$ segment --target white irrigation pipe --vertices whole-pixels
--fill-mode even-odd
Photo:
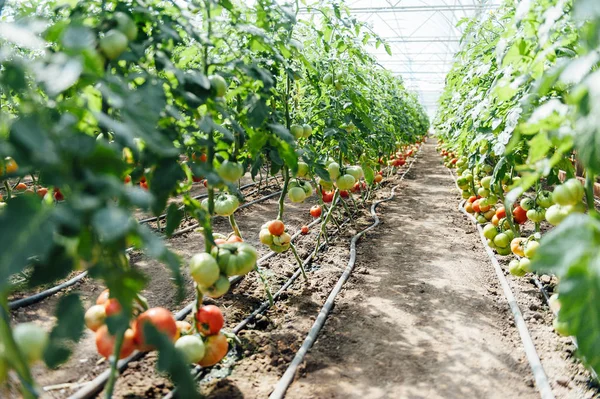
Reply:
[[[528,329],[517,302],[501,267],[493,251],[488,245],[481,226],[477,222],[474,217],[467,212],[463,207],[464,201],[459,203],[459,210],[469,218],[477,227],[481,241],[488,256],[495,270],[502,287],[505,297],[509,305],[513,315],[515,323],[522,341],[526,355],[534,376],[538,390],[542,399],[553,399],[555,398],[547,376],[543,367]]]
[[[376,213],[376,207],[380,204],[394,198],[395,194],[395,189],[401,184],[399,183],[392,188],[390,197],[373,203],[371,210],[371,214],[374,219],[372,224],[354,236],[351,241],[350,248],[350,258],[347,266],[344,272],[331,292],[298,352],[277,384],[268,399],[279,399],[283,398],[289,386],[292,382],[299,366],[303,361],[306,354],[311,348],[324,324],[334,304],[336,296],[341,290],[343,286],[350,276],[353,270],[356,259],[356,243],[364,234],[379,225],[380,221]],[[405,172],[401,176],[400,181],[402,181],[413,165],[416,161],[416,156]]]

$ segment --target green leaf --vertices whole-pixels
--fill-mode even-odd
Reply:
[[[387,43],[385,43],[384,46],[385,50],[388,55],[392,56],[392,53],[390,45]]]
[[[180,225],[183,218],[183,210],[179,209],[179,206],[175,203],[171,203],[167,210],[165,234],[170,237],[175,230]]]
[[[532,164],[546,157],[548,153],[552,147],[552,143],[545,132],[540,132],[529,141],[529,152],[528,163]]]
[[[582,162],[584,166],[595,174],[600,176],[600,130],[595,126],[593,127],[589,127],[585,129],[579,129],[578,135],[575,135],[575,145],[577,152],[578,159]]]
[[[44,354],[44,360],[47,366],[51,368],[55,368],[66,361],[72,352],[72,343],[77,343],[82,336],[84,331],[84,316],[85,312],[78,294],[70,293],[60,299],[55,312],[57,321],[50,335],[50,340]]]
[[[52,238],[56,232],[57,227],[52,214],[52,208],[44,207],[36,196],[20,196],[10,200],[0,213],[0,292],[10,285],[10,277],[14,274],[22,271],[30,262],[30,257],[40,257],[44,258],[52,247],[53,243]]]
[[[100,209],[99,211],[95,212],[92,218],[92,225],[97,232],[103,242],[111,243],[126,236],[128,232],[133,228],[134,222],[127,211],[113,206]]]

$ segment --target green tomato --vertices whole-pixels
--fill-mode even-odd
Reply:
[[[487,239],[487,245],[492,249],[497,249],[496,245],[492,242],[494,241],[490,239]]]
[[[512,241],[515,237],[515,235],[512,230],[508,229],[504,231],[504,235],[505,233],[509,239],[509,241]]]
[[[7,379],[8,375],[9,367],[7,360],[4,358],[3,349],[0,353],[0,388]]]
[[[323,190],[329,191],[333,189],[333,182],[324,180],[324,179],[319,178],[317,181],[318,185],[322,187]]]
[[[461,176],[461,177],[457,179],[457,185],[461,190],[465,190],[469,188],[470,188],[470,183],[468,179],[465,176]]]
[[[463,174],[463,176],[469,183],[473,181],[473,176],[470,172],[466,172],[468,173]]]
[[[354,185],[356,181],[354,177],[353,176],[349,174],[345,174],[337,179],[336,183],[338,188],[341,190],[345,190],[346,191],[351,189]]]
[[[490,194],[490,190],[487,189],[483,187],[480,187],[478,190],[478,195],[484,198],[487,198]]]
[[[242,164],[241,164],[227,160],[225,160],[220,166],[217,170],[218,175],[224,180],[228,182],[233,183],[237,182],[243,175],[244,171]]]
[[[363,174],[364,176],[362,168],[359,166],[351,166],[346,169],[346,173],[353,176],[356,181],[361,180],[359,179],[363,177]]]
[[[482,168],[483,172],[487,173],[491,173],[493,170],[494,169],[492,165],[486,164],[484,164]]]
[[[529,198],[525,197],[527,198],[523,198],[520,202],[520,205],[523,209],[527,211],[531,210],[535,206],[535,202],[533,199]]]
[[[273,237],[269,231],[267,227],[263,226],[260,231],[259,234],[259,239],[262,244],[268,245],[272,245],[273,243]]]
[[[534,257],[540,245],[540,243],[532,240],[527,242],[524,249],[524,253],[527,258],[531,258]]]
[[[340,175],[340,166],[338,163],[334,162],[333,162],[327,167],[330,177],[331,180],[336,180]]]
[[[577,179],[573,178],[568,180],[563,184],[555,187],[552,197],[553,200],[556,204],[564,206],[570,205],[574,205],[578,203],[583,199],[584,193],[584,188],[581,183]]]
[[[526,215],[528,219],[535,223],[539,223],[544,220],[546,212],[546,210],[542,208],[538,208],[540,209],[532,209],[528,210]]]
[[[462,191],[461,195],[463,199],[467,199],[470,198],[471,194],[470,192],[465,190],[466,191]]]
[[[128,40],[126,35],[119,30],[113,29],[109,31],[100,39],[99,46],[102,51],[106,57],[110,60],[114,59],[118,57],[127,49],[128,45]]]
[[[559,225],[569,214],[568,208],[558,205],[554,204],[556,205],[552,205],[546,210],[545,215],[546,220],[552,225],[555,226]]]
[[[494,206],[496,205],[498,201],[498,197],[494,194],[490,194],[487,198],[488,203],[490,206]]]
[[[520,262],[520,268],[526,272],[530,272],[532,271],[531,267],[531,263],[530,259],[526,258],[521,258],[519,262]]]
[[[200,253],[193,256],[190,261],[190,273],[195,282],[202,287],[208,287],[214,284],[218,279],[220,275],[220,271],[219,266],[215,258],[211,255],[207,253]]]
[[[287,251],[290,247],[291,243],[291,236],[286,232],[285,232],[279,236],[272,236],[273,238],[273,242],[269,247],[273,252],[280,253]]]
[[[510,249],[510,247],[497,247],[496,250],[499,255],[506,256],[511,254],[512,253]]]
[[[313,193],[313,188],[309,181],[304,181],[300,186],[304,191],[306,198],[309,198]]]
[[[223,244],[213,249],[212,254],[217,260],[221,272],[227,276],[245,275],[254,269],[258,256],[255,248],[247,243],[239,242]]]
[[[223,216],[229,216],[233,214],[239,206],[239,201],[237,197],[233,195],[227,194],[219,194],[214,200],[214,211],[216,215]],[[208,209],[208,197],[202,201],[202,206],[206,209]]]
[[[489,223],[491,224],[486,224],[483,228],[483,233],[486,238],[490,240],[492,240],[498,235],[498,231],[496,227],[493,224]]]
[[[556,333],[562,336],[567,337],[572,335],[568,323],[564,321],[560,321],[558,317],[555,317],[553,321],[553,327]]]
[[[509,264],[509,272],[513,275],[519,277],[523,277],[526,273],[526,272],[520,268],[520,261],[517,259],[513,259]]]
[[[546,209],[553,205],[552,197],[552,193],[550,191],[544,190],[537,194],[538,195],[536,199],[536,201],[537,205],[541,207]]]
[[[481,184],[483,188],[488,189],[490,188],[492,179],[492,176],[485,176],[485,177],[481,179]]]
[[[197,363],[201,361],[205,354],[205,346],[203,340],[199,336],[193,335],[186,335],[179,338],[175,343],[175,347],[183,356],[188,363]]]
[[[511,241],[509,237],[506,233],[500,233],[495,236],[493,240],[495,245],[500,248],[505,248],[509,247]]]
[[[230,282],[226,275],[220,275],[218,279],[212,286],[208,287],[201,287],[201,291],[208,296],[215,299],[220,297],[226,294],[229,290],[230,286]]]
[[[121,12],[116,12],[114,16],[118,26],[118,30],[122,32],[126,36],[129,41],[132,41],[136,39],[138,33],[138,29],[134,22],[130,17],[130,16],[125,13]]]
[[[565,209],[569,214],[574,213],[585,213],[586,209],[586,206],[581,202],[576,203],[578,204],[572,205],[568,205],[564,207]]]
[[[329,85],[333,83],[333,77],[331,73],[326,73],[323,78],[323,82],[328,85]]]
[[[309,166],[307,163],[303,162],[298,162],[298,169],[297,176],[303,178],[307,176],[309,172]]]
[[[290,130],[291,134],[297,139],[303,138],[304,132],[303,126],[297,124],[293,124],[292,126],[291,124]]]
[[[344,86],[343,85],[340,81],[336,81],[335,83],[335,87],[338,91],[343,89]]]
[[[299,203],[303,202],[306,198],[306,194],[303,188],[299,187],[292,187],[292,188],[288,190],[288,197],[291,201],[295,203]]]
[[[222,76],[218,75],[211,75],[209,78],[210,86],[214,93],[216,97],[222,97],[226,94],[228,86],[225,80]]]
[[[481,215],[478,215],[476,219],[479,224],[486,224],[488,221],[484,216],[480,214]]]
[[[42,359],[44,351],[48,343],[48,335],[40,326],[33,323],[24,323],[16,325],[13,331],[13,336],[16,344],[28,363],[33,363]]]
[[[306,138],[310,137],[312,134],[313,130],[311,126],[307,124],[305,124],[301,127],[303,127],[303,137]]]

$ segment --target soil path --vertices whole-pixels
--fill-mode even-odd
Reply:
[[[381,225],[358,245],[358,263],[352,277],[338,298],[334,309],[297,379],[288,390],[287,398],[538,398],[531,380],[531,374],[505,301],[497,293],[495,275],[470,224],[456,211],[457,197],[453,182],[435,152],[435,143],[424,145],[420,158],[406,178],[395,199],[379,209],[383,216]]]

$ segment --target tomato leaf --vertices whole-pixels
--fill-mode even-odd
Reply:
[[[48,367],[54,368],[65,362],[71,354],[73,345],[71,344],[78,342],[82,336],[84,331],[84,318],[85,312],[78,294],[71,293],[64,296],[60,299],[56,308],[55,314],[57,321],[50,334],[50,338],[49,343],[44,353],[44,361]]]
[[[169,238],[175,230],[180,225],[183,218],[183,212],[176,203],[171,203],[167,209],[166,224],[165,233]]]

